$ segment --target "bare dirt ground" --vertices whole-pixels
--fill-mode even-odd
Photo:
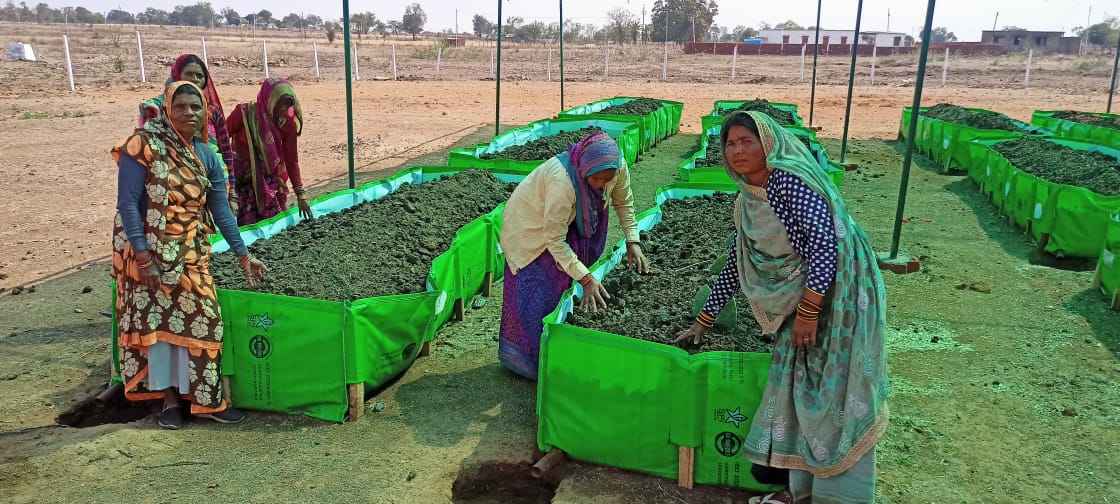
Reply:
[[[56,415],[103,386],[108,375],[108,321],[97,313],[110,305],[105,258],[115,199],[115,170],[106,152],[134,126],[137,103],[158,93],[170,62],[180,51],[199,51],[202,34],[225,107],[253,98],[260,77],[261,35],[143,28],[148,84],[140,84],[132,27],[70,28],[77,92],[68,92],[59,27],[2,25],[4,32],[34,45],[44,63],[0,62],[0,122],[7,131],[0,144],[0,387],[0,502],[165,502],[217,496],[234,501],[377,502],[522,502],[531,493],[551,498],[552,490],[513,477],[533,455],[533,385],[503,373],[494,356],[501,295],[442,332],[434,357],[419,360],[399,381],[369,400],[364,420],[342,426],[260,412],[235,428],[196,423],[179,432],[160,431],[152,419],[80,429],[55,426]],[[921,274],[887,277],[890,305],[893,423],[879,451],[879,502],[1119,502],[1120,320],[1089,287],[1091,271],[1058,269],[1031,263],[1032,244],[993,210],[968,180],[916,168],[911,182],[903,249],[924,259]],[[360,80],[354,86],[355,137],[360,181],[374,179],[403,166],[444,163],[448,148],[483,141],[493,134],[495,96],[487,46],[443,50],[438,81],[432,42],[375,40],[358,45]],[[675,178],[676,163],[695,147],[700,115],[717,99],[763,98],[798,104],[808,116],[810,88],[800,82],[798,58],[739,58],[736,83],[730,83],[730,57],[669,54],[669,82],[661,82],[661,48],[612,50],[609,81],[603,82],[603,48],[567,48],[567,107],[612,96],[649,96],[685,102],[682,132],[644,159],[636,196],[641,209],[652,205],[654,188]],[[923,104],[947,102],[996,110],[1026,121],[1034,109],[1103,110],[1110,68],[1096,58],[1035,57],[1029,89],[1023,89],[1024,57],[951,59],[946,88],[940,87],[940,55],[931,64]],[[864,166],[845,181],[843,193],[878,250],[889,247],[901,160],[895,139],[901,108],[911,103],[916,58],[880,58],[874,87],[862,61],[850,123],[854,139],[848,158]],[[322,79],[314,79],[310,37],[269,35],[270,75],[293,77],[308,121],[300,146],[304,178],[317,194],[344,187],[346,133],[341,43],[317,39]],[[744,493],[708,488],[682,493],[669,481],[581,464],[570,464],[552,502],[743,502]],[[546,82],[547,47],[505,49],[501,98],[503,129],[553,115],[561,109],[558,82]],[[848,58],[842,56],[822,56],[813,121],[829,139],[842,135]],[[386,81],[394,43],[402,81]],[[955,288],[976,281],[991,286],[990,294]],[[16,286],[36,288],[14,297],[5,291]]]

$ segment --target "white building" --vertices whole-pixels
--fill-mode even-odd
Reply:
[[[758,38],[762,39],[764,44],[809,45],[814,44],[815,30],[760,30]],[[901,47],[905,45],[906,34],[897,32],[880,32],[862,31],[860,44],[870,44],[873,40],[875,47]],[[834,45],[847,45],[853,42],[854,30],[822,30],[820,32],[820,42],[821,46]]]

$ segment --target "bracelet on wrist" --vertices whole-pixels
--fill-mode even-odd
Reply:
[[[249,263],[252,258],[252,256],[248,253],[238,258],[239,263],[241,266],[245,266]]]

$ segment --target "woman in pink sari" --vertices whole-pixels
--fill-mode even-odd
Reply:
[[[297,139],[302,130],[302,110],[291,83],[285,79],[271,78],[263,82],[256,101],[238,105],[226,121],[233,147],[238,201],[237,221],[239,226],[249,225],[274,216],[288,209],[289,179],[296,194],[300,217],[310,219],[312,215],[302,183],[298,161],[298,148]]]

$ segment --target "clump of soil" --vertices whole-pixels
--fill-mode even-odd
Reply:
[[[484,160],[501,158],[517,161],[527,161],[546,160],[568,149],[570,145],[596,132],[603,131],[597,127],[587,127],[575,131],[565,132],[533,140],[521,145],[511,146],[501,151],[491,154],[484,154],[479,158]]]
[[[723,155],[720,135],[709,135],[708,140],[708,145],[703,158],[696,158],[695,167],[723,167]],[[811,150],[810,142],[810,138],[805,136],[795,135],[795,137]]]
[[[1077,150],[1046,140],[1030,137],[1025,137],[1018,140],[994,144],[992,147],[1001,154],[1014,166],[1023,171],[1054,183],[1064,184],[1086,188],[1098,194],[1109,196],[1120,195],[1120,165],[1115,158],[1100,153]]]
[[[647,115],[659,109],[663,106],[662,102],[658,100],[649,98],[639,98],[626,103],[609,107],[598,112],[599,114],[620,115],[631,115],[638,116]]]
[[[724,110],[719,113],[723,116],[726,117],[735,113],[753,111],[765,113],[781,125],[795,125],[794,115],[791,112],[779,109],[770,104],[767,100],[759,98],[751,101],[748,101],[736,108]]]
[[[1120,118],[1104,116],[1096,114],[1076,111],[1061,111],[1054,114],[1055,118],[1091,125],[1120,130]]]
[[[263,282],[255,288],[250,288],[235,256],[229,252],[216,255],[211,262],[211,269],[216,285],[221,288],[338,301],[425,291],[431,261],[448,248],[458,229],[508,199],[515,185],[503,183],[488,172],[480,170],[467,170],[457,174],[424,184],[407,184],[386,197],[291,227],[269,239],[256,242],[249,248],[253,256],[263,261],[270,269]]]
[[[1001,130],[1017,132],[1025,131],[1011,119],[1004,114],[988,111],[972,111],[962,107],[946,103],[941,103],[921,112],[921,115],[946,122],[968,126],[979,129],[992,130]]]
[[[670,200],[663,205],[663,221],[642,236],[643,250],[651,265],[650,275],[638,275],[621,264],[605,278],[603,284],[611,296],[607,308],[594,313],[578,310],[569,316],[568,323],[579,326],[650,341],[672,345],[678,333],[691,327],[694,321],[693,306],[696,293],[703,287],[712,285],[718,273],[708,271],[712,264],[728,255],[727,237],[733,232],[732,213],[735,194],[717,194],[712,196],[682,200]],[[707,331],[699,345],[681,344],[688,352],[728,351],[770,352],[772,339],[764,337],[745,300],[737,295],[737,322],[729,329],[715,327]]]

